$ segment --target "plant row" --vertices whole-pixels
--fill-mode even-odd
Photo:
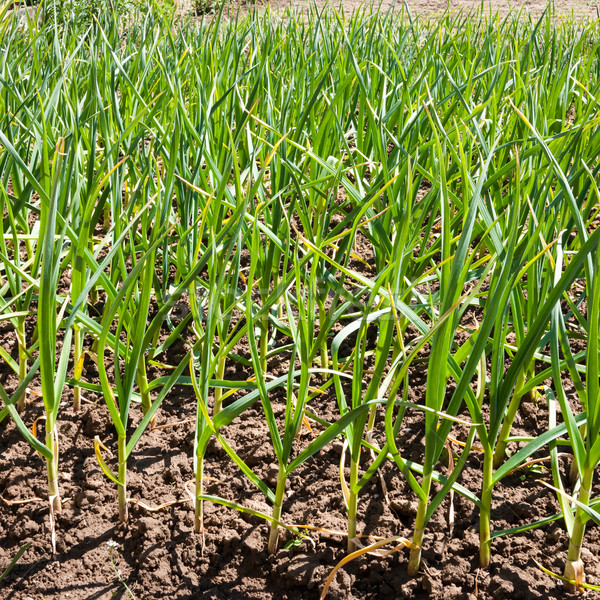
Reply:
[[[449,493],[460,493],[480,509],[480,566],[490,565],[492,539],[511,532],[493,530],[492,500],[495,488],[508,473],[544,455],[550,468],[547,485],[558,501],[570,542],[564,577],[579,589],[585,585],[581,550],[587,521],[600,521],[591,492],[600,455],[599,270],[600,43],[595,26],[556,25],[548,15],[535,23],[522,14],[505,18],[457,14],[422,23],[403,13],[312,11],[277,19],[268,12],[228,20],[172,23],[150,13],[121,28],[116,15],[102,15],[85,29],[54,23],[22,26],[3,12],[0,28],[0,291],[0,318],[14,328],[15,348],[0,348],[0,357],[19,379],[18,389],[0,388],[0,422],[10,420],[46,462],[51,516],[61,509],[57,428],[63,394],[71,387],[75,410],[89,389],[103,396],[117,437],[117,463],[105,462],[102,440],[94,441],[99,466],[117,488],[119,519],[128,521],[127,461],[174,386],[187,386],[196,408],[194,456],[196,532],[202,532],[202,505],[210,499],[243,511],[244,507],[203,493],[203,470],[207,446],[213,438],[272,505],[268,549],[275,553],[285,518],[282,508],[291,473],[339,436],[345,443],[341,489],[348,517],[348,551],[356,550],[357,510],[363,488],[386,462],[396,466],[418,500],[408,570],[417,574],[429,520]],[[274,490],[238,456],[228,438],[228,425],[255,404],[261,406],[279,468]],[[538,399],[549,429],[535,438],[515,435],[514,422],[523,399]],[[44,408],[45,440],[38,439],[23,420],[30,382],[39,381]],[[422,413],[424,435],[416,463],[398,441],[405,414]],[[481,489],[468,491],[460,482],[461,472],[475,446],[482,450]],[[426,392],[416,403],[409,394],[414,363],[427,362]],[[337,399],[338,420],[323,421],[314,408],[324,392]],[[310,444],[299,448],[297,436],[307,418],[318,424]],[[449,438],[461,441],[451,473],[443,475]],[[226,379],[227,367],[238,363],[253,374],[247,381]],[[276,378],[268,366],[275,357],[285,357],[290,372]],[[97,362],[98,380],[84,378],[85,361]],[[285,415],[277,419],[276,394],[284,389]],[[134,429],[129,415],[137,403],[145,415]],[[174,360],[173,344],[186,342],[185,358]],[[190,308],[182,317],[173,310],[183,302]],[[515,532],[544,524],[522,523]]]

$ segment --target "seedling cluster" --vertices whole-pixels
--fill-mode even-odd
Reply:
[[[407,13],[313,11],[278,18],[270,13],[173,25],[148,12],[124,26],[115,15],[101,14],[86,29],[53,22],[23,26],[3,11],[0,22],[0,319],[14,327],[15,347],[0,349],[3,366],[19,377],[17,389],[0,387],[0,422],[14,421],[22,436],[46,460],[50,517],[61,511],[59,422],[66,393],[77,409],[90,391],[104,399],[117,439],[115,458],[108,457],[104,440],[95,439],[95,453],[108,485],[115,485],[119,520],[128,521],[127,463],[143,435],[160,420],[160,406],[176,386],[184,386],[196,413],[192,493],[197,536],[203,534],[203,503],[210,501],[248,512],[247,507],[204,492],[204,469],[209,441],[215,441],[273,507],[269,514],[250,511],[271,523],[267,549],[276,553],[286,518],[283,501],[294,471],[338,438],[343,441],[340,493],[347,509],[347,551],[357,551],[358,509],[367,485],[387,463],[404,476],[418,502],[407,568],[418,573],[430,518],[454,494],[461,494],[479,508],[480,566],[490,565],[494,538],[509,532],[494,530],[493,490],[510,472],[545,459],[543,494],[556,494],[570,542],[564,573],[567,585],[585,588],[581,553],[587,521],[600,521],[592,491],[600,453],[600,256],[599,252],[600,48],[597,27],[530,19],[523,13],[503,19],[457,13],[429,22],[413,21]],[[273,488],[236,454],[227,427],[256,405],[262,408],[279,471]],[[520,404],[534,400],[547,417],[548,430],[532,439],[514,431]],[[407,414],[422,416],[421,460],[409,460],[398,438]],[[23,419],[33,384],[40,388],[45,437]],[[462,469],[475,450],[483,457],[480,490],[460,484]],[[426,392],[417,401],[409,394],[416,362],[427,363]],[[338,418],[327,422],[317,415],[322,397],[336,398]],[[234,363],[242,366],[248,378],[233,381],[226,373]],[[87,380],[83,365],[96,361],[99,377]],[[139,403],[144,417],[132,428],[131,408]],[[285,375],[272,374],[273,360],[287,364]],[[309,425],[311,442],[300,445],[299,434]],[[186,348],[182,358],[172,351],[178,342]],[[527,522],[514,529],[522,531],[543,524]],[[284,401],[283,418],[274,407]]]

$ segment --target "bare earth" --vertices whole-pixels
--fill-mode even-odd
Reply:
[[[539,17],[549,6],[560,19],[587,20],[594,20],[598,19],[597,1],[593,0],[525,0],[485,0],[482,4],[481,0],[407,0],[384,0],[372,2],[368,0],[343,0],[341,4],[347,13],[359,8],[372,5],[381,6],[383,11],[393,7],[399,11],[406,5],[412,16],[423,15],[430,17],[436,17],[448,10],[453,11],[457,10],[476,11],[483,7],[486,14],[499,14],[503,16],[522,9],[533,17]],[[325,2],[321,0],[275,0],[270,3],[271,7],[280,10],[291,7],[297,10],[301,11],[315,5],[320,6],[328,4],[339,8],[341,2]],[[182,6],[185,13],[186,0]]]

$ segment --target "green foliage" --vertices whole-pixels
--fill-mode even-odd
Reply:
[[[594,28],[517,18],[487,22],[459,14],[421,23],[373,12],[288,14],[286,21],[255,13],[234,21],[189,19],[171,29],[171,5],[47,4],[48,19],[41,34],[3,20],[0,29],[0,200],[4,236],[0,244],[1,291],[0,318],[12,325],[19,340],[19,362],[4,349],[0,354],[22,383],[12,395],[0,387],[0,422],[10,416],[27,441],[48,460],[50,497],[56,497],[58,450],[53,439],[69,359],[78,366],[66,383],[103,394],[118,440],[117,457],[112,462],[98,439],[95,452],[104,474],[118,487],[121,518],[127,519],[127,461],[174,385],[191,387],[184,410],[195,411],[194,461],[196,530],[202,532],[202,502],[211,501],[248,513],[248,507],[203,492],[208,443],[215,440],[272,509],[251,512],[270,523],[269,549],[275,552],[285,519],[285,497],[295,471],[338,438],[344,440],[339,482],[348,517],[349,549],[359,531],[359,500],[384,462],[397,469],[418,501],[409,569],[417,572],[429,520],[453,491],[480,509],[481,565],[490,563],[493,536],[492,497],[502,478],[546,454],[551,469],[537,474],[557,494],[570,539],[567,578],[578,582],[586,521],[597,518],[590,492],[600,456],[600,287],[599,268],[600,46]],[[278,479],[266,482],[237,452],[228,427],[251,407],[261,412]],[[22,420],[19,403],[39,366],[49,431],[46,444],[36,439]],[[543,382],[545,392],[527,407],[544,413],[549,430],[532,439],[514,437],[516,417]],[[484,457],[480,490],[466,489],[458,480],[476,445]],[[407,413],[422,415],[423,435],[408,448],[402,443]],[[573,482],[563,482],[558,444],[573,451]],[[80,365],[91,356],[98,361],[99,384],[86,381]],[[25,339],[24,319],[38,317],[39,336]],[[308,442],[302,439],[308,418],[315,425]],[[189,344],[183,355],[170,354],[176,343]],[[231,379],[229,366],[243,370],[243,379]],[[132,428],[131,413],[140,404],[141,418]],[[528,442],[507,459],[516,440]],[[562,387],[565,375],[573,382],[574,393]],[[64,341],[58,360],[55,351],[58,338]],[[450,472],[444,459],[456,458]],[[190,309],[177,315],[179,302]]]
[[[217,12],[224,6],[226,0],[194,0],[193,5],[193,15],[200,16]]]
[[[161,18],[171,21],[176,9],[175,0],[43,0],[44,10],[44,19],[49,23],[57,23],[60,27],[68,26],[73,29],[77,30],[87,27],[96,20],[103,20],[107,15],[114,15],[118,20],[122,28],[126,28],[132,20],[150,12]]]

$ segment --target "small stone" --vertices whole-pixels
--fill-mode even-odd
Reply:
[[[151,517],[143,517],[138,520],[137,524],[137,528],[139,532],[144,534],[149,532],[156,531],[160,527],[160,523],[155,519]]]
[[[97,490],[102,488],[106,483],[106,479],[102,480],[99,476],[98,478],[91,478],[87,479],[85,483],[86,487],[92,490]]]
[[[272,463],[269,467],[267,472],[267,476],[271,479],[275,481],[277,480],[279,473],[279,465],[276,463]]]
[[[344,446],[343,442],[337,440],[332,443],[332,450],[334,451],[336,455],[341,456],[342,452],[343,452]]]
[[[582,559],[584,563],[588,563],[594,561],[595,557],[593,553],[588,549],[588,548],[584,547],[581,550],[581,559]]]
[[[407,516],[415,516],[417,509],[417,503],[413,500],[406,498],[399,498],[390,502],[390,508],[394,511],[402,515]]]

